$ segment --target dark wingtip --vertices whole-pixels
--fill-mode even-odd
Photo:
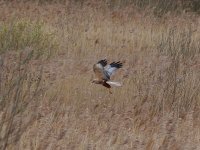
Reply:
[[[106,66],[107,64],[107,60],[105,59],[103,59],[99,61],[96,63],[100,63],[102,66]]]
[[[111,67],[122,68],[123,64],[123,63],[119,61],[117,62],[112,62],[110,65]]]

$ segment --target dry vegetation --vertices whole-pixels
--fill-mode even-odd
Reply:
[[[89,149],[94,150],[125,149],[180,150],[200,149],[200,20],[199,15],[191,12],[182,11],[174,12],[167,10],[138,7],[131,5],[127,6],[120,1],[110,1],[106,3],[99,1],[88,1],[84,2],[62,1],[56,3],[52,1],[22,2],[10,1],[0,1],[0,8],[0,139],[0,149],[16,150],[29,149],[75,149]],[[124,68],[119,71],[114,79],[123,82],[123,88],[114,88],[111,96],[105,88],[89,83],[93,76],[92,67],[93,63],[102,58],[106,58],[111,61],[116,60],[125,61]],[[153,1],[147,1],[154,5]]]

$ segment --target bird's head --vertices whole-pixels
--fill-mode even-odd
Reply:
[[[97,79],[93,79],[91,82],[95,84],[102,84],[100,83],[102,82]]]

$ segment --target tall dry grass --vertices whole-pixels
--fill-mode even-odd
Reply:
[[[0,44],[1,60],[0,109],[0,148],[5,149],[161,149],[200,149],[199,139],[200,135],[199,129],[200,97],[199,93],[200,87],[200,68],[199,61],[200,47],[199,20],[198,16],[187,14],[176,16],[171,15],[160,18],[155,17],[151,14],[134,12],[128,8],[112,10],[110,8],[102,7],[93,3],[81,6],[53,4],[38,5],[38,3],[13,3],[3,4],[0,9],[1,17]],[[90,81],[93,77],[92,66],[96,61],[105,57],[110,61],[119,60],[124,61],[124,68],[120,70],[113,79],[123,83],[123,87],[114,89],[112,96],[103,87],[91,84]]]

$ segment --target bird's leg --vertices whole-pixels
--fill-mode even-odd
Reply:
[[[112,92],[110,88],[109,89],[109,93],[112,94]]]

